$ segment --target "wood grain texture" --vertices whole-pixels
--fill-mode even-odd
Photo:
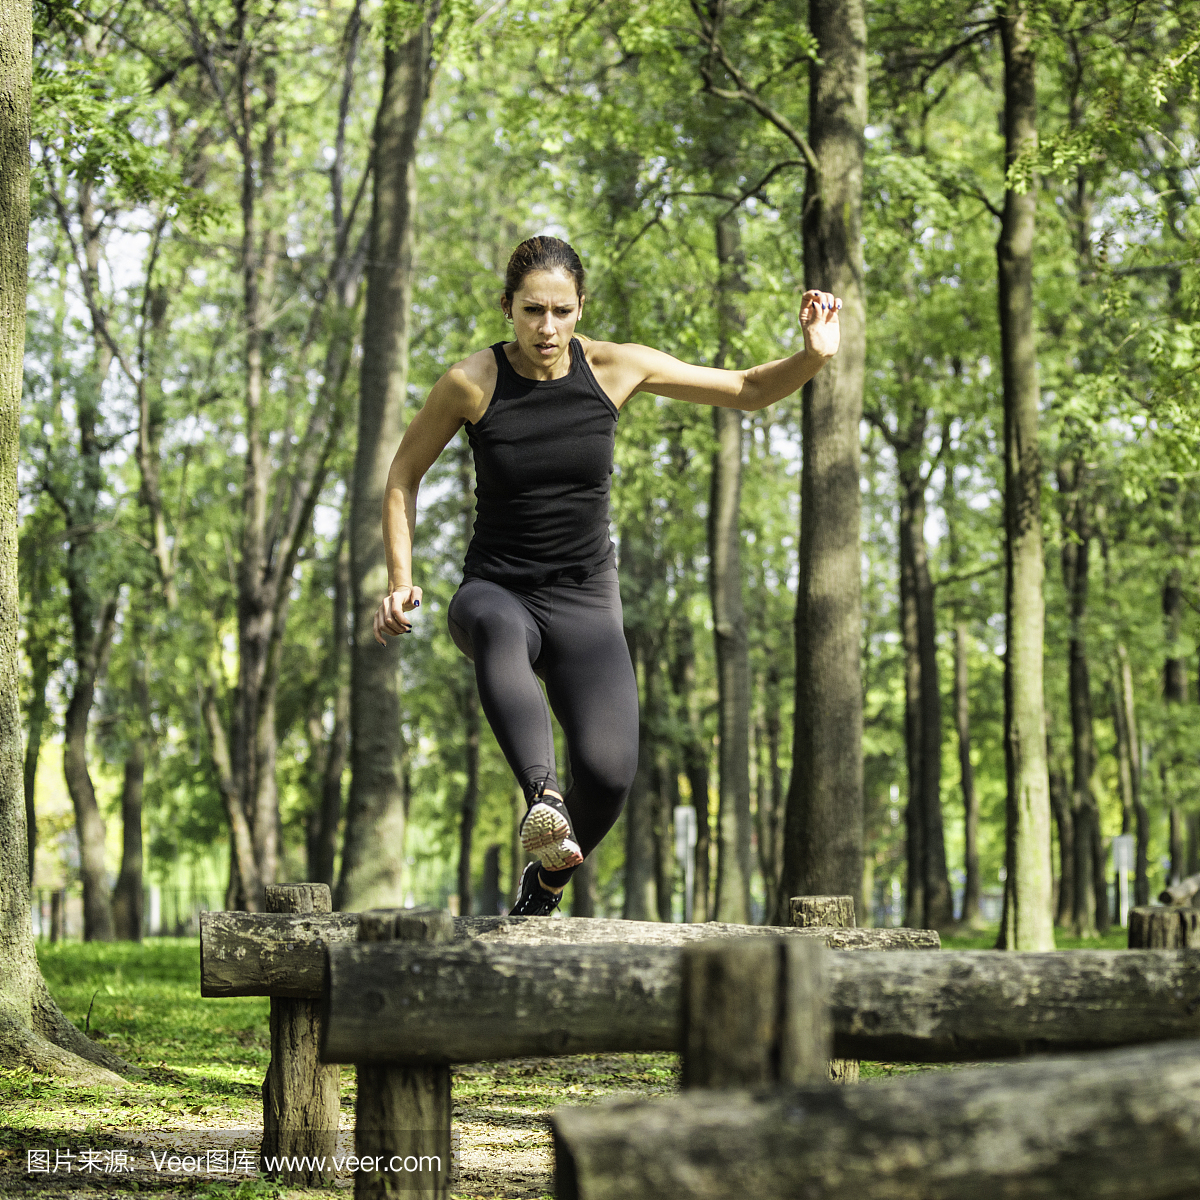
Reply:
[[[402,1194],[430,1200],[446,1200],[451,1182],[451,1135],[452,1089],[449,1067],[441,1063],[392,1065],[375,1063],[357,1066],[355,1149],[361,1163],[355,1173],[354,1200],[384,1200]],[[414,909],[373,909],[360,914],[357,946],[377,951],[403,947],[437,952],[454,934],[450,914],[439,909]]]
[[[620,1102],[553,1113],[557,1200],[698,1200],[750,1196],[760,1200],[1003,1200],[1179,1200],[1200,1194],[1200,1042],[903,1078],[851,1088],[828,1084],[752,1093],[696,1091],[652,1102]]]
[[[599,945],[521,946],[479,943],[438,948],[331,946],[329,989],[323,1005],[325,1061],[478,1061],[517,1056],[679,1050],[682,1046],[682,948]],[[990,951],[828,954],[827,966],[836,1056],[881,1061],[972,1061],[1200,1037],[1200,954],[1193,951],[1084,951],[1000,954]]]
[[[827,967],[836,1054],[879,1061],[986,1061],[1029,1054],[1105,1048],[1176,1039],[1200,1038],[1200,951],[1079,951],[1045,952],[944,951],[896,955],[831,953]]]
[[[854,897],[848,896],[796,896],[790,898],[789,905],[792,927],[811,927],[856,928]]]
[[[261,1169],[270,1178],[289,1185],[316,1186],[333,1182],[333,1169],[319,1169],[313,1164],[335,1152],[340,1110],[340,1072],[337,1066],[322,1063],[317,1056],[320,1042],[320,1015],[318,1001],[272,997],[270,1016],[271,1059],[262,1086],[264,1132],[261,1147]],[[264,890],[264,902],[270,912],[299,914],[330,913],[330,889],[322,884],[268,885]],[[279,1171],[273,1162],[279,1155],[307,1159],[303,1166]]]
[[[824,961],[827,951],[812,939],[744,939],[699,943],[681,949],[681,1026],[682,1082],[684,1088],[731,1088],[820,1081],[829,1076],[831,1033]]]
[[[1189,948],[1200,949],[1200,910],[1192,908],[1144,906],[1132,909],[1129,919],[1128,944],[1130,949],[1180,949]]]
[[[326,946],[356,940],[359,914],[345,913],[288,915],[206,911],[201,914],[201,995],[207,997],[266,995],[319,999],[322,989]],[[570,944],[678,945],[719,937],[770,935],[823,938],[830,949],[935,950],[941,945],[936,931],[897,929],[868,930],[735,925],[726,923],[677,924],[584,918],[502,917],[454,918],[454,942],[504,943],[528,946]]]

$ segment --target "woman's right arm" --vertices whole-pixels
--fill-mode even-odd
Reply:
[[[484,392],[487,363],[478,363],[479,354],[454,366],[433,386],[424,405],[408,425],[389,470],[383,505],[383,535],[388,576],[387,593],[373,619],[374,638],[383,645],[388,637],[411,631],[411,622],[403,615],[419,607],[422,590],[413,584],[412,557],[416,515],[416,499],[421,480],[465,420],[477,420],[484,394],[490,399],[491,388]]]

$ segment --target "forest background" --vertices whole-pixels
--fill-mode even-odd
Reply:
[[[415,576],[426,592],[413,635],[381,651],[360,631],[383,592],[377,548],[380,479],[406,421],[447,366],[506,334],[497,301],[508,253],[524,237],[549,231],[573,242],[588,268],[587,336],[650,344],[690,361],[745,367],[798,349],[814,37],[795,0],[471,0],[241,4],[214,0],[130,0],[107,8],[48,2],[35,7],[33,209],[20,483],[26,792],[34,889],[81,888],[86,937],[140,937],[146,884],[215,886],[228,906],[258,907],[264,882],[325,879],[343,907],[456,899],[464,912],[502,903],[523,860],[513,834],[524,805],[479,710],[471,671],[443,627],[471,528],[473,478],[464,435],[450,444],[422,488]],[[1007,196],[1034,196],[1033,290],[1039,377],[1046,737],[1057,924],[1084,935],[1109,925],[1110,838],[1136,836],[1136,900],[1200,868],[1198,470],[1200,5],[1042,3],[1025,10],[1036,55],[1037,148],[1005,165],[1006,62],[998,13],[987,5],[892,3],[866,6],[869,105],[862,144],[866,372],[861,429],[862,908],[877,921],[975,924],[1006,872],[1004,408],[996,251]],[[640,395],[621,414],[612,500],[628,635],[642,698],[639,774],[623,819],[573,886],[573,912],[678,920],[683,907],[672,812],[696,807],[696,918],[763,919],[780,903],[789,790],[811,765],[793,750],[803,408],[799,396],[745,416]]]

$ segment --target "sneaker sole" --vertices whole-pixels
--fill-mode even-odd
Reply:
[[[544,847],[563,842],[570,834],[569,824],[563,816],[548,805],[537,803],[530,808],[521,826],[520,833],[521,844],[527,853],[540,856]]]
[[[543,848],[539,853],[542,865],[547,870],[556,871],[578,866],[583,862],[583,856],[578,846],[573,840],[564,839],[555,845]]]

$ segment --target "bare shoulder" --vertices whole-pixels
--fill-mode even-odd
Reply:
[[[429,401],[466,421],[474,423],[480,419],[487,409],[495,390],[497,375],[496,361],[492,349],[488,348],[472,354],[451,366],[430,392]]]
[[[659,351],[638,343],[619,343],[593,340],[580,337],[588,364],[600,385],[618,409],[651,378],[662,369],[663,364],[676,361]]]

